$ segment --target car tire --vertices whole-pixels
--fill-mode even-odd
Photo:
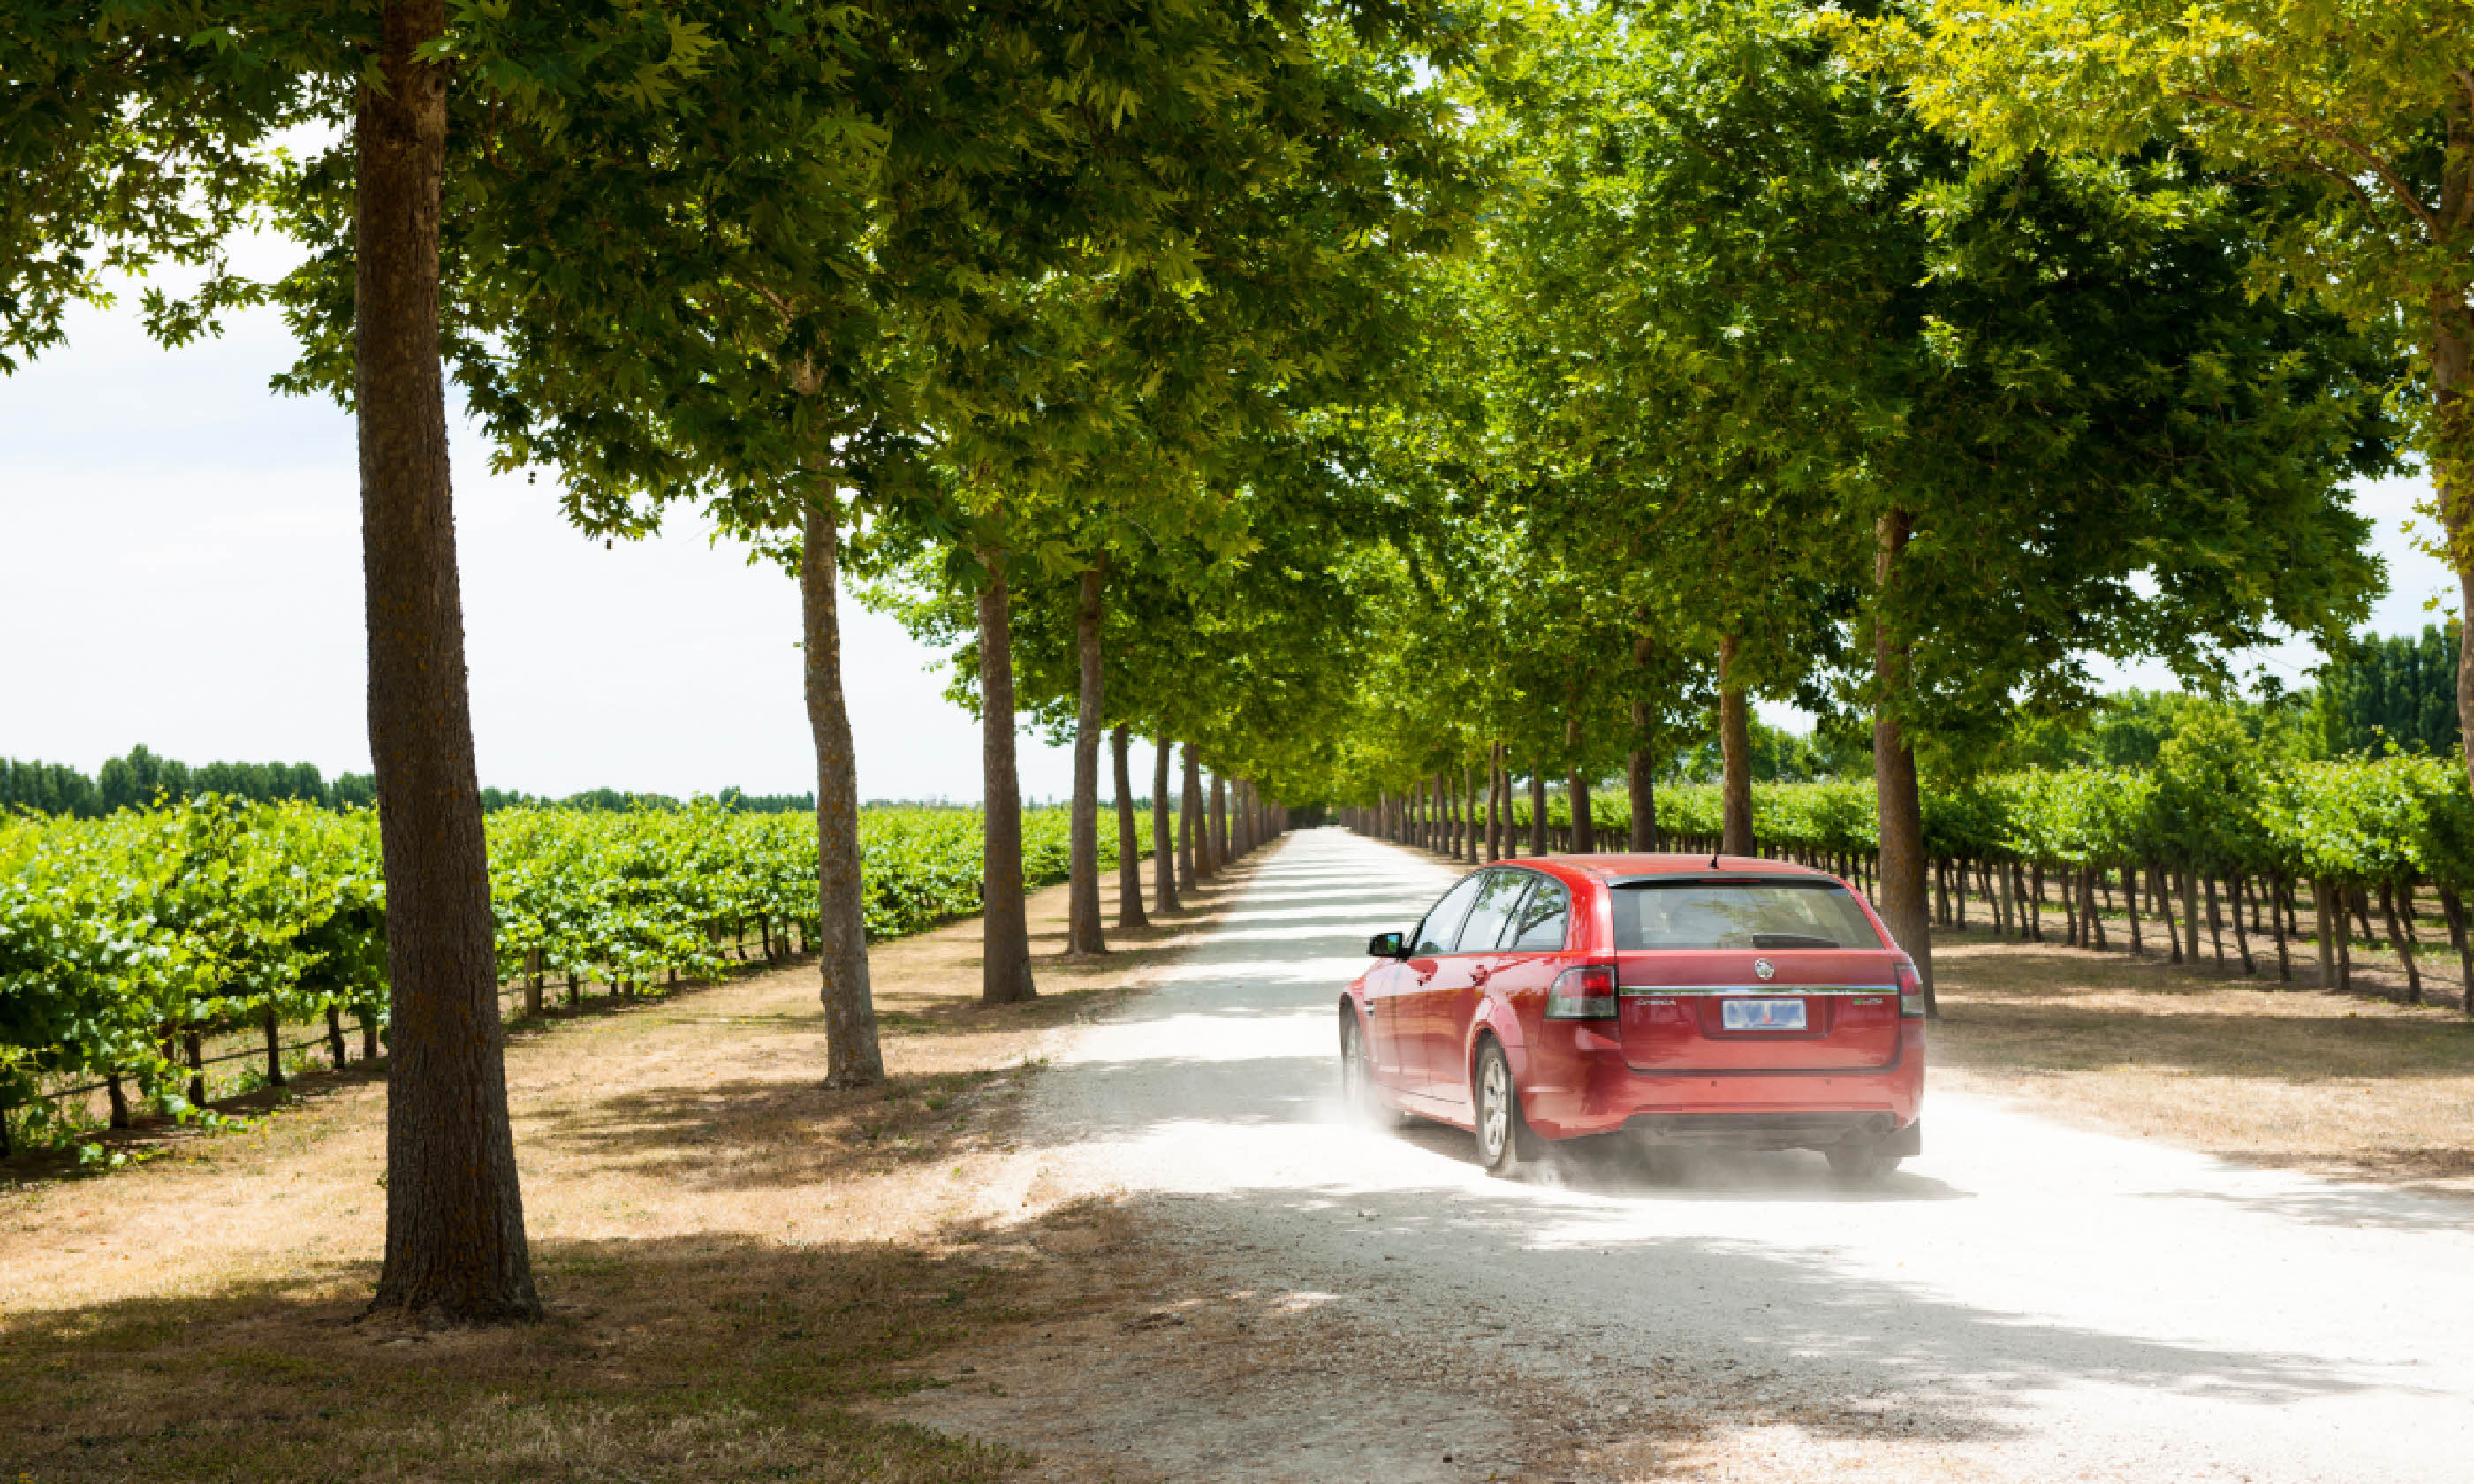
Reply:
[[[1340,1026],[1342,1095],[1345,1109],[1351,1117],[1378,1125],[1393,1121],[1374,1084],[1369,1042],[1361,1020],[1354,1007],[1343,1010]]]
[[[1833,1177],[1846,1185],[1873,1185],[1884,1180],[1898,1168],[1903,1157],[1885,1152],[1879,1143],[1867,1140],[1847,1142],[1831,1146],[1824,1151]]]
[[[1480,1163],[1493,1176],[1509,1178],[1518,1174],[1522,1165],[1542,1157],[1542,1144],[1526,1125],[1506,1053],[1498,1042],[1489,1038],[1480,1046],[1472,1075],[1472,1112]]]

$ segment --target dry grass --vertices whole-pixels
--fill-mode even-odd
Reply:
[[[1104,1202],[1045,1203],[1031,1189],[1002,1228],[982,1219],[987,1184],[1010,1167],[1014,1100],[1044,1036],[1125,993],[1213,919],[1244,874],[1241,867],[1172,925],[1111,938],[1124,951],[1079,964],[1061,959],[1062,888],[1032,898],[1040,1000],[1014,1008],[978,1005],[979,927],[975,921],[880,947],[870,957],[892,1082],[885,1089],[828,1093],[813,969],[801,965],[646,1001],[596,1000],[516,1029],[508,1055],[511,1100],[537,1276],[551,1315],[539,1327],[486,1333],[402,1333],[352,1323],[374,1283],[383,1223],[383,1083],[360,1071],[308,1078],[253,1126],[222,1133],[143,1131],[120,1142],[158,1156],[139,1167],[84,1179],[38,1160],[1,1164],[0,1478],[80,1479],[968,1479],[996,1477],[1024,1461],[1018,1452],[871,1418],[859,1404],[903,1388],[942,1384],[925,1360],[958,1341],[1103,1309],[1120,1297],[1108,1255],[1128,1241],[1125,1216]]]
[[[1945,939],[1934,945],[1943,1018],[1931,1027],[1933,1076],[1948,1085],[2025,1097],[2082,1118],[2251,1161],[2474,1195],[2474,1022],[2449,1009],[2406,1006],[2384,999],[2228,978],[2155,961],[2058,946]]]

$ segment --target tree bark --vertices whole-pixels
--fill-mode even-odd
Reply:
[[[2335,987],[2338,983],[2335,928],[2340,925],[2332,913],[2330,880],[2322,877],[2314,879],[2316,946],[2319,971],[2319,985],[2324,989]]]
[[[1631,818],[1628,844],[1632,851],[1654,852],[1661,849],[1655,787],[1655,754],[1647,746],[1636,746],[1627,756],[1626,779]],[[1645,729],[1648,707],[1645,703],[1635,702],[1633,709],[1637,736]]]
[[[2184,960],[2194,965],[2198,963],[2200,923],[2197,909],[2196,884],[2194,872],[2187,869],[2180,873],[2179,894],[2181,898]]]
[[[1894,709],[1907,688],[1907,653],[1894,638],[1886,612],[1898,575],[1897,564],[1911,533],[1911,518],[1905,511],[1891,510],[1877,524],[1875,646],[1877,706],[1873,738],[1876,763],[1880,888],[1876,906],[1899,945],[1914,961],[1925,990],[1928,1016],[1937,1017],[1920,801],[1914,754]]]
[[[2461,613],[2469,617],[2461,627],[2456,697],[2468,778],[2474,781],[2474,317],[2462,283],[2434,286],[2427,303],[2430,323],[2429,354],[2434,437],[2428,463],[2441,523],[2448,537],[2450,562],[2461,580]],[[2461,101],[2448,121],[2451,162],[2442,174],[2443,221],[2462,222],[2474,182],[2474,116]]]
[[[1655,710],[1646,700],[1633,700],[1629,709],[1634,730],[1633,746],[1628,755],[1626,778],[1631,817],[1628,845],[1633,851],[1651,852],[1661,850],[1656,805],[1655,778],[1657,760]],[[1646,634],[1635,636],[1633,658],[1635,669],[1645,672],[1655,658],[1655,640]]]
[[[2248,889],[2244,878],[2238,874],[2227,877],[2228,904],[2235,933],[2238,955],[2246,975],[2256,974],[2256,962],[2250,948],[2248,935],[2243,920],[2244,900]]]
[[[805,697],[816,764],[816,821],[818,835],[818,898],[817,965],[827,1038],[826,1086],[834,1088],[875,1086],[885,1080],[867,955],[863,865],[859,830],[860,799],[854,747],[840,666],[838,620],[838,515],[836,491],[820,488],[805,512],[801,573]]]
[[[1211,833],[1215,869],[1224,866],[1230,860],[1226,779],[1225,773],[1215,768],[1210,781]]]
[[[2422,991],[2418,968],[2413,955],[2413,944],[2408,931],[2401,924],[2397,898],[2399,894],[2394,884],[2384,880],[2380,886],[2380,903],[2388,934],[2399,956],[2408,980],[2407,1003],[2422,1002]],[[2411,912],[2410,897],[2405,910]]]
[[[1174,743],[1164,732],[1154,739],[1152,818],[1153,863],[1153,905],[1161,913],[1181,911],[1178,894],[1178,850],[1169,814]]]
[[[1733,679],[1739,640],[1731,634],[1721,638],[1719,653],[1719,725],[1722,760],[1722,853],[1749,857],[1755,850],[1748,706],[1741,681]]]
[[[1534,771],[1530,777],[1530,789],[1532,817],[1530,831],[1532,856],[1541,856],[1550,853],[1548,847],[1548,805],[1547,783],[1542,772]]]
[[[2443,885],[2438,890],[2442,909],[2449,927],[2452,944],[2460,958],[2461,971],[2461,991],[2460,1009],[2462,1014],[2474,1016],[2474,932],[2470,934],[2462,900],[2453,888]]]
[[[1567,787],[1572,820],[1572,852],[1579,854],[1593,853],[1595,849],[1593,823],[1590,814],[1587,772],[1582,760],[1583,732],[1579,716],[1567,718],[1566,734],[1571,759]]]
[[[1105,954],[1098,860],[1099,750],[1104,726],[1101,627],[1104,568],[1097,563],[1079,575],[1076,632],[1079,671],[1079,703],[1073,753],[1073,791],[1069,822],[1069,874],[1066,952],[1070,955]]]
[[[2268,917],[2278,959],[2280,983],[2292,980],[2291,957],[2283,901],[2285,891],[2284,880],[2277,875],[2268,878]]]
[[[1130,728],[1120,725],[1111,733],[1111,744],[1119,846],[1120,929],[1129,929],[1149,925],[1143,899],[1139,834],[1129,773]]]
[[[364,82],[356,99],[354,371],[363,511],[370,731],[380,814],[392,1026],[387,1128],[387,1218],[383,1268],[369,1312],[458,1326],[539,1318],[509,1124],[485,843],[470,717],[440,352],[440,234],[449,69],[413,55],[444,35],[447,0],[410,0],[384,8],[376,86]]]
[[[1179,826],[1180,887],[1189,892],[1196,890],[1198,881],[1209,872],[1208,848],[1201,826],[1203,808],[1199,759],[1195,745],[1189,742],[1183,746]]]
[[[1487,803],[1487,857],[1490,863],[1503,860],[1508,812],[1503,765],[1503,747],[1500,741],[1490,743]]]
[[[984,802],[982,1003],[1019,1002],[1036,997],[1031,964],[1021,848],[1020,798],[1015,750],[1015,706],[1008,594],[1004,550],[983,546],[980,552],[988,573],[978,598]]]

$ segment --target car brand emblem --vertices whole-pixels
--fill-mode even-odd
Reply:
[[[1766,959],[1757,959],[1753,966],[1754,972],[1760,980],[1767,981],[1774,977],[1776,970],[1774,965]]]

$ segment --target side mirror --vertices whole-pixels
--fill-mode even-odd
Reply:
[[[1399,960],[1405,957],[1404,935],[1397,930],[1374,935],[1370,939],[1367,951],[1370,956],[1381,959]]]

